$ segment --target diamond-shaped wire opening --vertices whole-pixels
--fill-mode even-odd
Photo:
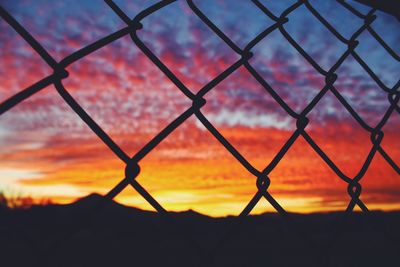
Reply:
[[[168,210],[175,211],[182,211],[191,209],[201,213],[216,216],[223,216],[229,214],[239,214],[243,209],[254,191],[255,179],[196,119],[190,118],[172,133],[158,146],[140,162],[141,172],[137,179],[140,184]],[[232,201],[236,196],[241,196],[242,202]]]
[[[349,56],[338,69],[336,73],[338,77],[334,84],[335,88],[351,107],[364,121],[369,127],[375,127],[382,119],[390,105],[389,101],[387,99],[387,93],[382,90],[376,83],[355,60],[353,56]]]
[[[202,109],[203,114],[226,139],[255,167],[260,170],[265,167],[265,163],[271,161],[277,152],[290,136],[295,128],[295,122],[267,91],[251,75],[244,67],[240,67],[205,96],[207,103]]]
[[[335,96],[329,90],[324,96],[307,116],[310,122],[306,129],[309,134],[317,144],[325,153],[339,168],[343,173],[351,177],[357,174],[360,170],[372,146],[368,132],[360,126],[360,125],[350,114]]]
[[[165,7],[157,12],[157,16],[150,15],[143,20],[143,29],[138,32],[138,36],[144,43],[172,72],[180,81],[194,93],[201,89],[201,88],[239,59],[239,56],[203,23],[192,11],[187,10],[188,7],[174,3]],[[167,19],[173,17],[177,18],[173,20]]]
[[[295,212],[305,213],[335,211],[345,210],[348,203],[347,184],[338,177],[301,136],[300,136],[273,170],[270,174],[271,183],[269,190],[279,203],[289,212]]]
[[[314,17],[306,7],[300,6],[288,15],[289,22],[283,26],[287,33],[291,36],[293,40],[297,42],[308,55],[312,57],[315,62],[326,71],[330,69],[347,49],[346,45],[339,41],[336,36],[331,33],[324,25],[320,23],[318,19]]]
[[[68,69],[71,76],[63,82],[65,87],[75,99],[104,131],[130,155],[134,154],[140,149],[173,120],[190,107],[190,102],[160,70],[144,55],[135,46],[127,35],[112,44],[93,53],[73,64]],[[110,62],[108,66],[103,63]]]
[[[359,43],[355,50],[357,54],[361,59],[368,67],[380,82],[389,89],[391,89],[399,82],[400,72],[400,62],[391,56],[373,36],[369,32],[364,31],[357,39]],[[397,24],[400,26],[400,23]]]
[[[268,35],[253,48],[254,55],[249,62],[251,65],[259,74],[294,111],[298,112],[302,111],[324,86],[324,77],[317,72],[287,41],[277,30]]]

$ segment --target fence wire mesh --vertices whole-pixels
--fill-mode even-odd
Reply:
[[[211,80],[196,93],[192,92],[151,50],[139,37],[138,33],[143,27],[141,21],[151,14],[159,11],[177,0],[169,0],[161,1],[145,9],[132,19],[111,0],[104,0],[127,26],[100,39],[57,62],[31,34],[8,13],[4,8],[0,6],[0,15],[37,53],[53,70],[52,74],[40,80],[4,101],[0,106],[0,116],[20,103],[48,86],[53,85],[58,93],[71,108],[120,160],[126,164],[125,175],[120,182],[105,195],[105,199],[112,199],[128,186],[132,187],[158,212],[170,221],[168,211],[135,179],[140,173],[140,161],[161,142],[190,117],[196,117],[205,127],[247,170],[255,179],[255,193],[238,217],[243,218],[249,215],[260,199],[265,198],[279,214],[290,221],[290,215],[268,190],[272,182],[269,175],[286,154],[298,138],[303,138],[309,145],[347,186],[347,192],[350,198],[345,212],[352,213],[356,205],[365,213],[370,212],[367,206],[361,199],[362,187],[361,182],[377,152],[386,160],[396,173],[400,175],[400,168],[380,144],[385,137],[382,129],[393,112],[400,113],[400,80],[391,88],[387,87],[355,50],[359,43],[358,38],[366,30],[383,47],[394,60],[400,61],[400,57],[371,26],[376,18],[376,9],[372,8],[367,14],[363,14],[344,0],[336,1],[354,15],[363,20],[363,24],[347,39],[319,13],[308,0],[301,0],[288,7],[280,14],[274,14],[268,7],[258,0],[250,1],[274,23],[260,33],[244,47],[240,47],[219,28],[200,10],[193,0],[186,0],[190,10],[241,58]],[[174,120],[133,156],[128,155],[85,111],[63,85],[63,80],[68,79],[67,67],[112,42],[129,34],[133,42],[172,82],[192,102],[192,106]],[[214,126],[201,111],[206,102],[204,96],[240,67],[244,67],[276,102],[296,121],[296,129],[269,164],[262,170],[255,168]],[[325,80],[325,85],[306,107],[301,112],[297,112],[290,107],[252,65],[249,60],[253,57],[252,49],[261,41],[277,30],[286,40]],[[330,91],[358,123],[370,136],[371,146],[369,152],[357,174],[352,177],[347,176],[319,146],[307,132],[309,121],[307,116],[325,95]],[[335,72],[349,56],[353,57],[375,82],[377,87],[386,93],[389,106],[379,123],[375,127],[369,126],[335,87],[335,82],[338,77]],[[328,70],[319,65],[285,29],[285,25],[289,20],[288,15],[303,6],[343,44],[347,46],[346,50]],[[237,224],[223,237],[228,239],[230,231],[235,231]],[[90,213],[85,220],[90,221]],[[195,246],[195,241],[188,241]],[[300,230],[295,233],[301,235]],[[98,208],[102,207],[100,202]]]

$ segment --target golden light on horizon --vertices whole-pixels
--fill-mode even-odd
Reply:
[[[141,170],[137,180],[162,206],[171,211],[184,211],[190,209],[212,216],[238,215],[256,193],[255,178],[208,132],[192,123],[188,123],[187,127],[179,128],[140,162]],[[46,197],[57,203],[71,203],[77,199],[93,193],[105,194],[123,178],[124,164],[113,156],[104,145],[95,138],[90,138],[80,142],[75,138],[58,139],[55,146],[44,149],[22,149],[19,155],[14,153],[13,164],[25,167],[3,169],[1,173],[9,177],[14,175],[15,179],[11,185],[38,199]],[[347,193],[347,184],[339,179],[335,174],[300,136],[270,175],[271,181],[269,192],[287,211],[301,213],[340,211],[345,209],[350,199]],[[233,129],[220,129],[227,139],[236,142],[239,151],[243,152],[252,164],[261,169],[272,159],[278,148],[282,146],[290,132],[274,129],[252,128],[243,128]],[[394,170],[390,169],[379,154],[374,160],[362,183],[364,190],[361,198],[373,209],[395,210],[400,208],[400,204],[393,195],[385,195],[385,191],[400,183]],[[129,186],[115,200],[123,204],[147,210],[153,210],[147,201]],[[352,153],[359,150],[359,144],[344,138],[331,140],[336,144],[328,149],[335,158],[342,153]],[[252,214],[275,211],[266,201],[257,205]],[[34,158],[30,164],[20,164],[19,159]],[[386,135],[388,142],[396,139],[395,135]],[[356,174],[358,166],[353,163],[354,169],[347,169]],[[266,132],[269,134],[266,142],[261,138]],[[385,183],[379,182],[374,177],[383,177]],[[189,141],[184,137],[189,135],[193,139]],[[358,163],[358,159],[354,157],[353,162]],[[380,188],[381,192],[376,192],[376,188]],[[57,159],[63,159],[57,164]]]

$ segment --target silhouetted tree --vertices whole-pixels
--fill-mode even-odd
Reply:
[[[5,193],[0,191],[0,208],[21,209],[27,209],[33,206],[34,205],[39,205],[43,206],[48,205],[53,203],[50,199],[46,198],[42,198],[36,200],[29,196],[23,196],[19,194],[11,195],[13,194],[8,194],[8,196],[5,195]]]
[[[8,207],[8,203],[7,199],[4,194],[4,193],[0,191],[0,209],[2,208],[6,208]]]

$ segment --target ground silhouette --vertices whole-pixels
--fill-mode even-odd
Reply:
[[[242,220],[233,217],[213,218],[191,211],[172,213],[167,216],[122,205],[94,194],[67,205],[59,205],[33,206],[28,209],[10,209],[0,206],[0,266],[199,266],[399,266],[400,212],[374,212],[368,217],[358,212],[349,217],[342,213],[312,214],[307,215],[291,214],[289,220],[285,220],[278,215],[271,213],[248,217]]]

